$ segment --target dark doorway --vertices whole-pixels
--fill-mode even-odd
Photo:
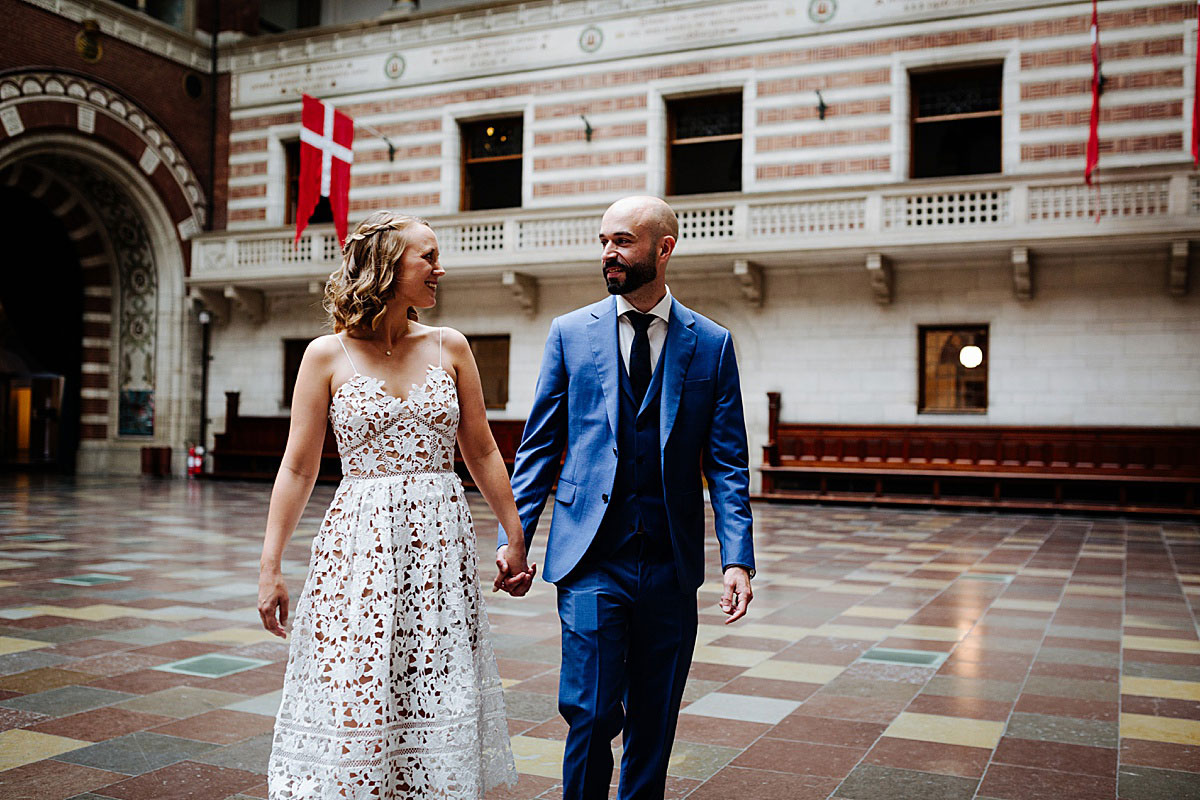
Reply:
[[[18,469],[48,469],[73,473],[79,441],[81,405],[80,400],[83,323],[82,275],[78,257],[63,225],[54,215],[30,197],[12,189],[0,188],[0,240],[6,244],[0,262],[0,375],[0,460],[5,466]]]

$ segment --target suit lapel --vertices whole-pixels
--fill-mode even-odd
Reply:
[[[697,336],[693,329],[695,318],[691,311],[672,298],[670,319],[662,356],[662,401],[660,419],[660,445],[665,448],[676,419],[683,382],[697,343]]]
[[[591,312],[594,318],[587,326],[588,335],[594,361],[604,396],[606,410],[613,437],[617,436],[617,420],[619,396],[617,337],[616,302],[615,297],[593,305]]]

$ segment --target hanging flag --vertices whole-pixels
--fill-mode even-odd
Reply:
[[[1197,45],[1196,62],[1192,127],[1192,153],[1195,166],[1200,166],[1200,27],[1197,28]],[[1200,20],[1200,0],[1198,0],[1198,20]]]
[[[306,94],[303,97],[300,143],[300,167],[295,242],[299,239],[320,198],[328,197],[340,246],[344,242],[347,231],[350,167],[353,160],[352,146],[354,125],[349,116]]]
[[[1099,148],[1098,127],[1099,121],[1100,79],[1101,81],[1097,0],[1093,0],[1091,29],[1093,76],[1092,81],[1092,104],[1090,118],[1089,135],[1086,152],[1085,181],[1088,185],[1092,185],[1092,176],[1098,164]]]

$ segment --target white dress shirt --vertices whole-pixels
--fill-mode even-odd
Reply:
[[[668,286],[664,297],[648,313],[655,318],[650,322],[647,333],[650,351],[650,369],[652,375],[655,370],[666,339],[671,307],[671,294]],[[629,360],[635,331],[632,323],[625,313],[629,311],[638,311],[624,296],[616,295],[618,322],[619,350],[627,373],[629,373]]]

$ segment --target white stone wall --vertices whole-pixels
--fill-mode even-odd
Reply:
[[[730,276],[691,273],[670,279],[672,291],[683,303],[733,330],[740,365],[752,464],[759,465],[766,434],[766,391],[781,391],[784,421],[844,423],[1200,426],[1200,293],[1174,299],[1166,293],[1164,259],[1106,264],[1084,256],[1037,264],[1034,300],[1019,303],[1012,294],[1010,273],[1001,265],[898,267],[894,303],[884,307],[873,302],[865,270],[770,272],[766,279],[766,301],[761,309],[747,306]],[[456,281],[450,265],[438,311],[423,318],[432,324],[448,325],[469,334],[511,335],[509,405],[492,417],[524,419],[531,404],[546,335],[553,317],[606,296],[600,278],[542,282],[538,315],[531,319],[522,314],[504,287]],[[238,318],[215,333],[209,404],[213,432],[223,431],[224,390],[240,390],[242,414],[282,416],[282,339],[326,332],[315,294],[272,298],[267,322],[256,327]],[[989,409],[986,415],[917,415],[917,325],[942,323],[987,323],[990,327]]]

